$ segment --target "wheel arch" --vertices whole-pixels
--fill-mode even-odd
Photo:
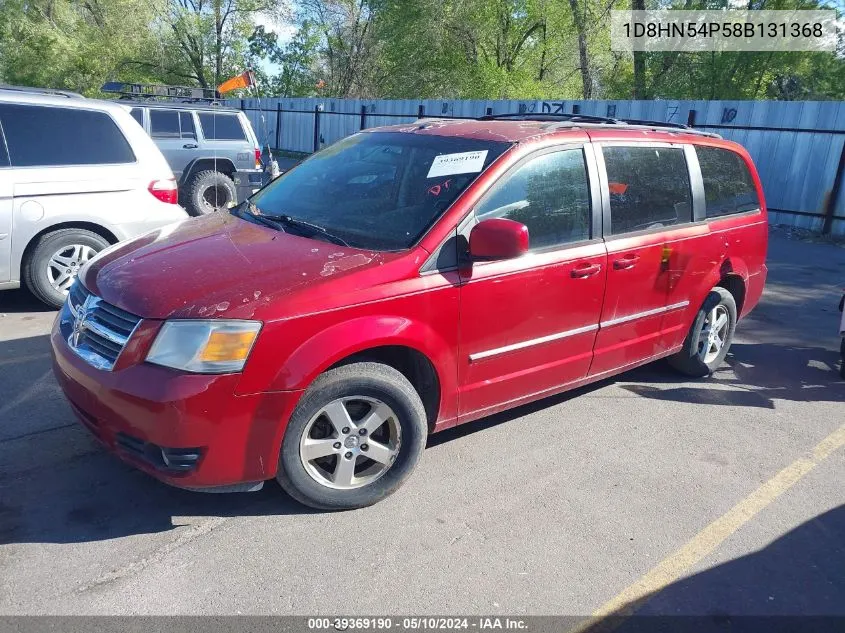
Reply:
[[[17,273],[19,279],[24,263],[28,260],[40,239],[46,235],[64,229],[78,229],[90,231],[100,236],[111,244],[115,244],[119,241],[118,237],[111,231],[101,225],[95,223],[82,221],[68,221],[66,222],[59,222],[46,227],[30,237],[23,250],[20,258],[17,264]],[[13,269],[13,276],[15,272]]]
[[[370,361],[379,363],[392,367],[404,375],[414,387],[423,402],[430,432],[434,427],[439,412],[441,396],[440,391],[440,381],[436,370],[430,359],[423,353],[415,348],[404,345],[384,345],[365,349],[351,354],[330,366],[326,370],[358,362]]]
[[[201,157],[193,160],[185,169],[182,174],[181,184],[185,184],[197,173],[208,170],[223,173],[231,177],[235,174],[237,170],[233,162],[229,158],[209,157]]]
[[[307,389],[319,375],[331,368],[363,360],[381,362],[396,369],[406,376],[418,392],[425,407],[430,427],[439,419],[456,416],[456,407],[449,395],[456,392],[455,352],[442,336],[425,323],[397,316],[356,317],[321,330],[305,340],[287,356],[267,390],[274,391],[290,391]]]

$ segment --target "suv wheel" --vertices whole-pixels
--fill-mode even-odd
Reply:
[[[286,492],[305,505],[324,510],[354,509],[374,504],[397,490],[415,468],[424,450],[427,434],[426,414],[420,396],[405,376],[391,367],[375,362],[360,362],[339,367],[323,373],[306,392],[289,421],[281,448],[277,479]]]
[[[227,175],[218,171],[208,170],[196,173],[189,180],[187,186],[188,198],[185,205],[190,214],[196,216],[209,214],[218,211],[224,211],[228,209],[231,203],[237,202],[237,194],[233,180]]]
[[[62,229],[45,235],[40,238],[24,263],[24,280],[30,291],[39,299],[54,308],[60,308],[64,302],[70,287],[74,281],[80,268],[97,253],[110,245],[102,236],[90,231],[81,229]]]
[[[732,342],[737,319],[737,311],[734,298],[725,288],[715,287],[708,295],[698,313],[690,329],[680,352],[669,358],[669,364],[682,373],[694,377],[709,376],[722,363]]]

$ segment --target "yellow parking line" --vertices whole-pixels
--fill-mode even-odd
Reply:
[[[720,517],[708,525],[677,551],[662,561],[643,576],[596,610],[588,621],[577,629],[584,630],[597,624],[600,619],[610,615],[623,616],[632,614],[651,595],[666,587],[712,552],[724,541],[831,455],[835,451],[845,446],[845,424],[816,445],[809,456],[798,459],[771,478]]]

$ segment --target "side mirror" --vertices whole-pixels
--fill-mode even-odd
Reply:
[[[481,221],[470,231],[469,246],[469,252],[472,260],[497,260],[515,258],[527,252],[529,244],[529,235],[528,228],[523,224],[516,221],[502,218],[494,218]]]

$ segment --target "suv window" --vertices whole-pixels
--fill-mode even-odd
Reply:
[[[476,215],[479,220],[491,218],[506,218],[520,222],[528,226],[530,250],[590,239],[591,213],[590,195],[583,152],[580,148],[541,155],[532,159],[521,166],[494,189],[492,194],[479,205]]]
[[[150,109],[149,113],[150,117],[150,133],[153,138],[180,138],[180,129],[179,112],[174,110]]]
[[[143,127],[143,110],[139,108],[132,108],[130,112],[131,116]]]
[[[611,234],[617,234],[667,226],[692,221],[692,201],[689,176],[683,148],[619,146],[604,146],[602,152],[606,168],[610,198]]]
[[[187,138],[196,140],[196,133],[193,118],[191,112],[180,112],[180,122],[181,138]]]
[[[198,115],[203,134],[206,139],[213,140],[246,140],[246,136],[237,114],[229,114],[205,112],[200,112]]]
[[[760,206],[755,186],[745,162],[741,156],[732,151],[716,148],[697,146],[696,151],[702,174],[705,196],[707,217],[716,217],[758,209]]]
[[[15,167],[132,163],[136,159],[129,144],[116,124],[107,113],[90,110],[0,103],[0,118],[5,134],[11,165]]]

